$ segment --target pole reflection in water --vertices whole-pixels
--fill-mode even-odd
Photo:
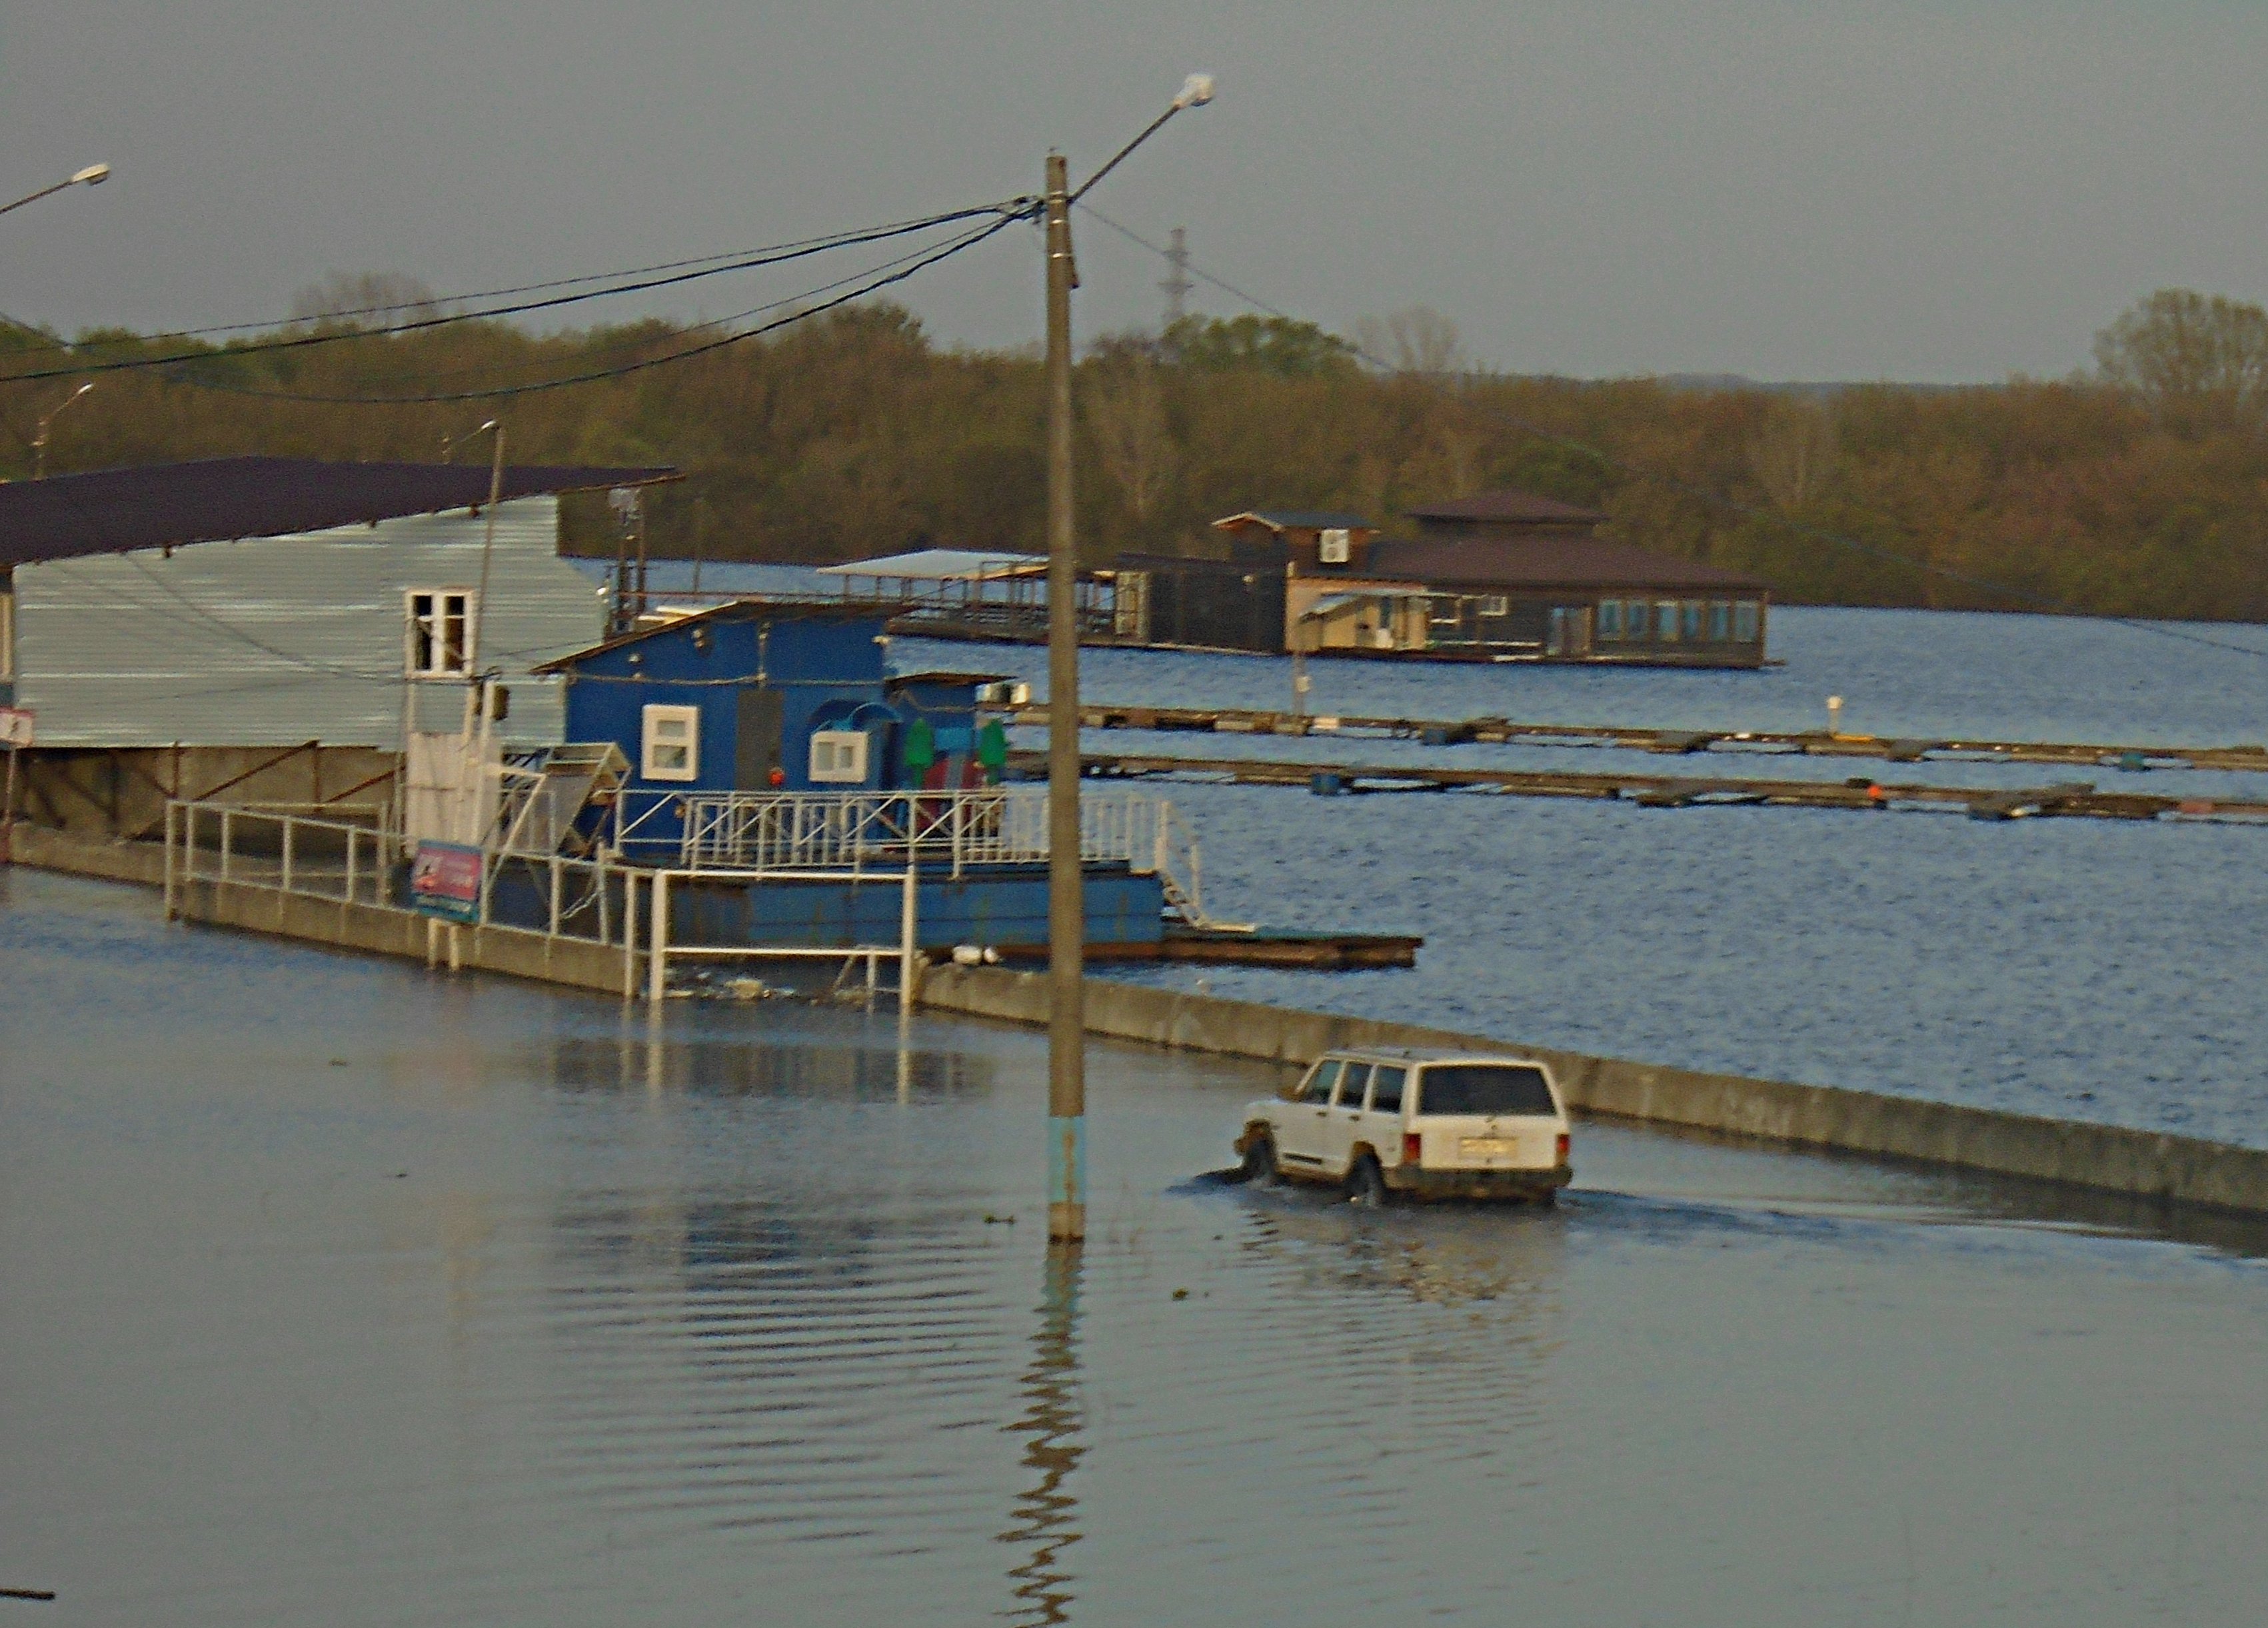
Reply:
[[[1032,1358],[1020,1381],[1026,1412],[1005,1429],[1027,1437],[1021,1463],[1036,1479],[1012,1508],[1012,1525],[998,1539],[1030,1555],[1009,1572],[1017,1603],[1005,1615],[1012,1621],[1038,1624],[1066,1624],[1073,1600],[1071,1574],[1063,1564],[1063,1551],[1081,1539],[1076,1528],[1077,1498],[1064,1488],[1086,1450],[1080,1439],[1084,1421],[1079,1390],[1078,1347],[1083,1262],[1080,1243],[1071,1241],[1048,1245],[1038,1329],[1032,1338]]]

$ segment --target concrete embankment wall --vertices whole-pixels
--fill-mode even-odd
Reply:
[[[1350,1046],[1440,1046],[1538,1057],[1550,1064],[1573,1109],[1581,1113],[2064,1183],[2123,1195],[2268,1214],[2268,1152],[2190,1138],[1976,1109],[1872,1093],[1704,1072],[1553,1050],[1390,1021],[1329,1014],[1091,979],[1085,985],[1088,1032],[1144,1043],[1301,1065],[1330,1049]],[[177,890],[177,910],[191,920],[413,960],[451,959],[448,930],[433,939],[426,919],[394,910],[289,895],[239,884],[196,881]],[[455,929],[456,964],[617,995],[626,990],[624,950],[503,927]],[[1046,975],[945,965],[925,971],[919,999],[932,1009],[1037,1026],[1047,1022]],[[13,834],[17,863],[154,887],[164,880],[163,851],[149,844],[92,843],[20,824]],[[643,988],[643,957],[627,969]]]
[[[1327,1050],[1349,1046],[1446,1047],[1518,1054],[1547,1061],[1576,1112],[2065,1183],[2132,1196],[2268,1213],[2268,1151],[2121,1128],[2032,1116],[1852,1090],[1704,1072],[1541,1048],[1522,1048],[1495,1039],[1387,1021],[1308,1012],[1092,979],[1086,983],[1086,1023],[1090,1032],[1153,1044],[1303,1065]],[[964,1013],[1044,1026],[1048,1010],[1046,975],[956,966],[932,969],[923,980],[923,1005]]]
[[[500,973],[620,996],[644,974],[645,958],[613,947],[510,927],[451,926],[397,909],[280,892],[274,888],[198,879],[176,885],[175,912],[184,920],[298,939],[337,948]],[[18,825],[11,834],[14,861],[22,865],[156,887],[165,880],[163,850],[148,844],[93,843],[38,828]]]

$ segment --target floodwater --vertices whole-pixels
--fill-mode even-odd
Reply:
[[[1351,1211],[1321,1197],[1211,1184],[1244,1100],[1278,1083],[1264,1067],[1099,1046],[1090,1061],[1093,1237],[1068,1256],[1041,1238],[1045,1065],[1037,1035],[791,1005],[672,1003],[658,1022],[606,1000],[163,924],[147,892],[0,871],[0,1587],[55,1588],[56,1603],[8,1607],[52,1624],[1362,1623],[1428,1620],[1697,1624],[2213,1623],[2250,1620],[2267,1591],[2267,1237],[2252,1227],[2073,1207],[2023,1188],[1585,1126],[1576,1187],[1555,1212]]]
[[[1421,934],[1415,969],[1336,975],[1216,968],[1111,969],[1110,976],[1285,1005],[1409,1020],[1547,1047],[2116,1123],[2268,1146],[2268,937],[2257,930],[2268,895],[2268,827],[2065,820],[1982,822],[1961,815],[1740,807],[1652,809],[1616,802],[1414,792],[1317,799],[1300,789],[1151,784],[1191,815],[1203,844],[1205,905],[1214,916],[1284,928]],[[1874,734],[2208,746],[2268,739],[2268,629],[2183,625],[2165,633],[2088,619],[1789,608],[1772,613],[1774,668],[1751,673],[1316,661],[1317,713],[1731,729],[1823,728],[1826,695],[1845,696],[1844,728]],[[2036,785],[2071,781],[2174,796],[2268,795],[2268,776],[1962,762],[1900,765],[1727,754],[1681,759],[1602,750],[1090,731],[1087,750],[1833,779],[1852,773],[1966,785]],[[1101,650],[1083,656],[1082,695],[1114,704],[1287,707],[1288,661],[1253,657]],[[990,645],[982,663],[1044,683],[1042,652]],[[904,666],[969,665],[971,646],[900,642]]]

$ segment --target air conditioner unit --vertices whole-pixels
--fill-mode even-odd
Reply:
[[[854,785],[865,783],[868,774],[868,736],[864,731],[815,731],[810,738],[808,777],[814,784]]]
[[[1320,531],[1319,556],[1321,564],[1341,565],[1349,564],[1351,558],[1351,531],[1346,528],[1326,528]]]

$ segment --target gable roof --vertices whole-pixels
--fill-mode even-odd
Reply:
[[[1006,552],[990,553],[962,549],[927,549],[901,554],[818,567],[817,575],[918,580],[987,580],[1044,573],[1049,564],[1048,556]]]
[[[279,535],[475,506],[489,501],[490,466],[336,461],[287,458],[243,457],[120,468],[0,483],[0,566],[208,541]],[[650,484],[682,478],[667,467],[506,466],[500,491],[504,499],[578,490]]]
[[[1244,524],[1257,524],[1279,533],[1288,529],[1319,529],[1378,530],[1374,523],[1360,515],[1344,512],[1320,511],[1256,511],[1241,512],[1212,521],[1214,528],[1231,529]]]
[[[1447,586],[1481,588],[1598,588],[1648,591],[1657,589],[1764,593],[1768,585],[1761,578],[1607,538],[1560,535],[1488,537],[1469,540],[1381,540],[1373,543],[1365,575]]]
[[[534,674],[547,674],[566,670],[585,660],[659,637],[675,634],[689,628],[728,622],[816,621],[835,622],[883,622],[887,614],[868,606],[823,600],[772,600],[745,598],[728,600],[689,614],[671,615],[611,637],[596,645],[538,664],[528,669]]]
[[[1604,513],[1514,489],[1500,489],[1455,500],[1413,506],[1404,512],[1414,519],[1427,520],[1492,522],[1532,525],[1598,525],[1609,519]]]

